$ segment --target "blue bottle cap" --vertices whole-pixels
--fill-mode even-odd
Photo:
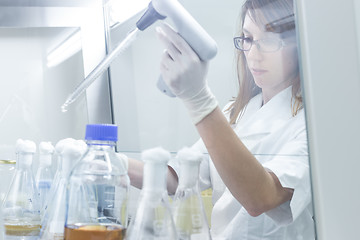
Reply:
[[[110,141],[117,141],[118,139],[117,127],[116,125],[108,124],[87,124],[86,129],[85,141],[86,140],[91,140]]]

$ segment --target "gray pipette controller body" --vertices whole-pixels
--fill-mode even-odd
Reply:
[[[186,10],[177,0],[152,0],[149,4],[147,9],[143,15],[136,24],[137,28],[142,31],[144,30],[158,20],[161,20],[168,17],[172,20],[178,33],[182,36],[197,54],[201,60],[206,61],[211,59],[217,54],[217,45],[215,41]],[[174,98],[175,96],[168,87],[160,76],[156,86],[167,95]]]

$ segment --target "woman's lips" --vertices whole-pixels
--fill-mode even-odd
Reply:
[[[258,76],[265,74],[265,73],[269,71],[263,69],[251,68],[251,71],[253,75]]]

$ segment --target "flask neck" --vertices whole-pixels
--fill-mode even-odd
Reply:
[[[199,175],[199,164],[185,163],[180,163],[180,170],[179,187],[182,188],[192,188],[197,187],[198,183]]]
[[[60,171],[62,176],[68,176],[70,173],[76,161],[76,159],[68,157],[69,156],[62,156],[61,160],[61,164]]]
[[[26,169],[31,168],[33,157],[34,153],[20,152],[18,153],[17,154],[16,168],[18,169]]]
[[[59,155],[59,162],[58,169],[61,175],[65,176],[69,175],[74,166],[85,152],[86,148],[85,145],[80,146],[72,145],[68,145]]]
[[[41,154],[39,157],[39,167],[43,167],[43,168],[51,166],[52,162],[52,154]]]
[[[167,165],[163,163],[157,162],[146,162],[144,166],[143,188],[145,190],[147,190],[153,192],[161,192],[166,191],[166,183]]]

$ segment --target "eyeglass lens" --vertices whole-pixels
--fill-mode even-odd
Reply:
[[[250,38],[236,38],[235,40],[235,44],[238,49],[245,51],[249,51],[254,43],[258,49],[259,50],[265,52],[271,52],[276,51],[280,49],[282,45],[282,40],[278,39],[270,39],[272,38],[266,39],[260,39],[255,41]]]

